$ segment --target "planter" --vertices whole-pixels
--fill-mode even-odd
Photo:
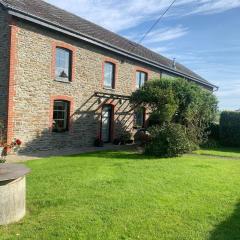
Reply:
[[[6,225],[21,220],[25,215],[26,209],[25,205],[26,197],[26,185],[25,176],[31,171],[23,165],[19,164],[0,164],[0,221],[0,225]]]
[[[97,147],[103,147],[104,146],[104,142],[102,140],[98,139],[97,138],[94,142],[94,146]]]

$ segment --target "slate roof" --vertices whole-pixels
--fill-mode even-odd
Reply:
[[[107,45],[128,53],[150,62],[157,64],[160,69],[162,65],[167,68],[170,72],[172,71],[181,74],[187,75],[191,79],[211,87],[216,87],[204,79],[200,76],[184,66],[176,62],[176,68],[173,68],[173,64],[171,60],[159,54],[154,52],[143,46],[118,35],[93,23],[73,14],[47,3],[41,0],[0,0],[0,4],[2,4],[6,9],[26,15],[56,26],[60,27],[66,30],[70,30],[76,34],[80,34],[90,39],[93,39]]]

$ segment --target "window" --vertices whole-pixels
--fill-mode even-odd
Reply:
[[[56,50],[56,61],[55,74],[56,80],[65,81],[71,81],[72,75],[71,69],[72,63],[72,52],[69,50],[62,48],[57,47]]]
[[[143,128],[145,123],[145,109],[143,108],[138,108],[140,109],[136,109],[134,115],[134,127],[137,128]]]
[[[137,71],[136,74],[136,88],[141,88],[147,80],[147,73],[139,71]]]
[[[104,87],[108,88],[112,88],[113,90],[115,83],[115,64],[109,62],[105,62],[104,65]]]
[[[55,102],[54,100],[53,118],[53,132],[64,132],[69,130],[69,122],[70,106],[70,102],[66,101],[56,100]]]

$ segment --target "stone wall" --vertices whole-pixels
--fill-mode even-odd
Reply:
[[[9,59],[9,37],[8,16],[5,11],[3,11],[0,6],[0,121],[3,122],[4,126],[8,125],[7,124],[7,101],[8,93],[7,95],[8,83],[8,79]]]
[[[94,140],[99,134],[100,127],[101,107],[105,102],[114,105],[115,118],[114,121],[114,137],[119,137],[123,131],[133,131],[133,115],[128,101],[112,100],[99,99],[93,95],[95,91],[125,95],[130,95],[134,90],[136,69],[140,67],[146,69],[149,73],[149,79],[154,78],[160,78],[160,73],[159,71],[118,56],[104,50],[80,41],[22,21],[17,23],[19,28],[17,35],[17,64],[15,73],[16,91],[14,98],[14,137],[19,138],[23,141],[22,151],[47,150],[51,148],[90,146],[93,145]],[[55,42],[68,44],[76,49],[75,79],[70,83],[56,82],[52,75],[52,47]],[[51,99],[57,96],[70,97],[73,99],[73,106],[72,126],[69,132],[63,133],[54,133],[50,130],[52,113],[51,104]],[[102,87],[102,83],[103,75],[102,71],[103,62],[109,59],[115,61],[117,65],[117,76],[115,90],[107,90]]]

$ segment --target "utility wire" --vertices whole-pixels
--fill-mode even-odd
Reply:
[[[156,21],[151,27],[144,35],[139,41],[138,43],[142,43],[142,42],[149,34],[154,28],[161,20],[170,9],[176,1],[177,0],[174,0],[169,6],[163,13]]]

